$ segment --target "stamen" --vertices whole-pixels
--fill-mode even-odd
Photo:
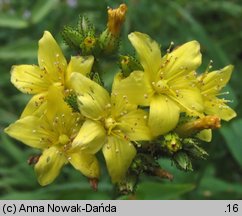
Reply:
[[[211,70],[213,66],[212,67],[213,61],[214,60],[210,60],[210,61],[205,71],[205,74],[209,72],[210,68]]]
[[[171,52],[171,48],[174,46],[174,42],[172,40],[171,42],[168,49],[167,48],[167,53],[170,53]]]

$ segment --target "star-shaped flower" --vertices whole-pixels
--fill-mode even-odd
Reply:
[[[129,103],[126,97],[120,96],[118,86],[120,74],[117,75],[113,84],[111,97],[106,89],[79,73],[73,73],[71,76],[71,83],[77,94],[80,112],[86,117],[86,121],[85,121],[73,143],[78,148],[80,148],[91,154],[96,154],[101,148],[105,158],[108,170],[113,182],[115,183],[120,181],[124,176],[133,159],[136,154],[136,149],[131,141],[147,140],[151,139],[150,131],[146,123],[147,117],[148,117],[146,112]]]
[[[39,66],[35,65],[18,65],[12,67],[11,76],[11,81],[15,86],[17,88],[24,93],[30,94],[34,95],[26,107],[23,113],[22,112],[22,117],[30,115],[43,108],[40,104],[45,104],[47,92],[49,87],[54,84],[62,86],[67,89],[71,87],[69,82],[70,74],[73,72],[78,72],[87,75],[91,70],[94,59],[93,56],[82,57],[80,56],[73,56],[70,61],[68,65],[66,60],[63,54],[61,49],[49,31],[45,31],[43,37],[39,41],[38,60]]]
[[[161,57],[160,46],[147,35],[137,32],[129,34],[129,39],[136,50],[141,64],[143,67],[144,71],[134,71],[126,78],[121,82],[120,93],[127,97],[130,101],[143,106],[150,106],[149,125],[153,134],[157,136],[167,133],[176,127],[179,119],[180,112],[185,112],[191,115],[199,115],[199,111],[203,110],[203,104],[201,95],[199,90],[196,86],[196,82],[195,71],[201,63],[201,56],[199,43],[196,41],[189,42],[181,46]]]
[[[61,87],[51,86],[47,98],[47,112],[39,115],[42,117],[32,116],[27,116],[18,120],[5,129],[5,133],[31,147],[42,150],[42,154],[35,166],[35,170],[39,183],[44,186],[54,181],[59,174],[61,169],[65,164],[70,163],[73,167],[81,172],[86,176],[90,178],[99,178],[99,166],[96,157],[92,154],[87,153],[79,148],[73,148],[73,141],[75,138],[82,124],[82,116],[77,113],[73,113],[70,107],[64,102],[62,93],[61,92]]]

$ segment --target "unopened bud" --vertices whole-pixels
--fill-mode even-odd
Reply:
[[[78,24],[77,28],[80,33],[84,36],[93,35],[95,34],[95,29],[93,25],[86,16],[79,16]]]
[[[186,171],[193,171],[192,164],[190,159],[188,155],[184,152],[179,152],[175,154],[173,160],[178,168]]]
[[[121,29],[122,26],[125,20],[125,15],[127,10],[127,6],[125,4],[121,4],[118,8],[114,9],[109,8],[108,11],[108,20],[107,27],[109,31],[113,36],[118,37],[120,33]]]
[[[208,155],[208,154],[204,149],[199,146],[197,141],[195,139],[189,138],[185,138],[183,141],[183,148],[188,154],[194,158],[205,159]]]
[[[188,137],[199,132],[200,131],[206,129],[216,129],[221,127],[220,120],[220,118],[216,116],[204,116],[204,117],[194,120],[187,122],[177,127],[176,130],[175,130],[178,135],[182,137]]]
[[[123,25],[125,19],[125,15],[127,10],[127,6],[125,4],[121,4],[117,9],[113,9],[109,8],[108,11],[108,16],[107,29],[101,34],[99,39],[101,48],[104,54],[108,54],[108,55],[112,54],[118,49],[119,45],[119,37],[122,25]]]
[[[163,145],[161,146],[170,152],[168,153],[174,153],[181,149],[182,147],[181,140],[177,134],[175,133],[170,133],[166,135],[164,135],[164,140],[163,140],[161,145]]]
[[[97,47],[97,38],[96,40],[95,36],[90,35],[90,36],[85,37],[81,43],[80,46],[82,55],[90,55],[96,52],[97,52],[98,48]]]
[[[72,49],[78,50],[80,49],[80,45],[83,39],[83,38],[82,34],[75,29],[71,27],[66,26],[61,33],[63,39],[68,46]]]
[[[81,55],[91,55],[99,53],[100,50],[98,40],[95,35],[95,29],[94,27],[85,16],[80,16],[78,24],[76,28],[68,26],[64,27],[63,31],[61,33],[64,40],[67,45],[71,48],[76,50],[81,51]]]

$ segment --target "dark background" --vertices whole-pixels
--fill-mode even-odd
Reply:
[[[241,100],[242,90],[242,0],[201,0],[197,1],[189,0],[162,1],[138,0],[123,1],[99,0],[40,0],[36,1],[20,0],[0,0],[0,131],[0,199],[127,199],[242,199],[242,104]],[[213,62],[213,69],[218,69],[230,64],[236,66],[228,87],[224,91],[230,90],[228,98],[233,101],[230,106],[235,109],[238,115],[235,119],[229,122],[223,122],[221,129],[214,132],[212,143],[204,143],[203,147],[208,150],[209,158],[204,161],[194,161],[194,172],[181,172],[174,167],[169,160],[160,160],[161,165],[172,173],[175,178],[173,182],[163,181],[158,179],[143,177],[135,196],[123,197],[117,196],[106,172],[103,172],[98,192],[93,192],[85,178],[84,178],[70,166],[65,167],[60,175],[54,183],[46,187],[42,187],[38,185],[32,168],[27,165],[27,158],[32,154],[33,150],[10,138],[3,133],[3,129],[17,119],[30,97],[19,92],[10,82],[10,69],[13,64],[37,64],[37,57],[38,41],[42,36],[44,30],[49,30],[63,47],[67,58],[71,56],[60,37],[60,30],[67,24],[76,24],[79,14],[86,14],[95,25],[98,32],[104,31],[107,18],[106,10],[107,6],[116,7],[122,2],[126,3],[129,9],[122,33],[121,48],[122,52],[130,51],[134,53],[127,38],[127,34],[133,31],[140,31],[148,34],[162,45],[164,53],[172,40],[177,45],[194,39],[200,41],[203,58],[203,63],[200,71],[205,70],[211,58]],[[106,72],[107,86],[111,80],[113,74]],[[110,66],[110,71],[114,71]]]

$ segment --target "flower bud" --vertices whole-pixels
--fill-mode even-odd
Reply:
[[[91,36],[86,36],[83,40],[80,45],[82,55],[90,55],[94,53],[96,49],[97,45],[97,38],[96,40],[95,36],[89,35]]]
[[[108,19],[107,28],[108,30],[113,36],[118,37],[120,33],[121,29],[122,26],[125,20],[125,15],[127,10],[127,6],[125,4],[121,4],[117,9],[114,9],[108,8]]]
[[[178,151],[182,148],[181,140],[177,134],[175,133],[170,133],[166,135],[164,135],[164,141],[163,139],[161,146],[162,144],[162,147],[166,149],[167,151],[168,149],[168,152],[173,154],[174,153]]]
[[[185,138],[182,143],[183,143],[183,148],[188,154],[194,158],[205,159],[208,155],[208,154],[204,149],[199,146],[197,141],[195,139],[189,138]]]
[[[79,16],[78,24],[77,29],[83,36],[94,35],[95,33],[95,29],[93,25],[93,24],[90,23],[89,19],[85,16]]]
[[[188,155],[184,152],[180,151],[181,152],[176,153],[174,156],[173,160],[178,168],[186,171],[193,171],[192,164],[190,159]]]
[[[182,124],[175,129],[177,130],[175,130],[178,135],[182,137],[188,137],[197,133],[205,129],[216,129],[221,127],[220,122],[220,118],[216,116],[204,116],[204,117],[194,120],[186,122],[187,123]]]
[[[94,27],[85,16],[80,16],[78,24],[76,28],[75,28],[68,26],[64,27],[63,31],[61,33],[64,40],[68,46],[72,49],[74,49],[81,52],[81,55],[91,55],[99,53],[100,50],[98,40],[95,35],[95,29]]]
[[[66,25],[61,33],[62,37],[65,42],[71,49],[78,50],[80,49],[80,45],[83,40],[83,38],[82,34],[75,29],[71,27],[67,26]]]
[[[108,55],[112,54],[118,49],[119,43],[119,37],[122,25],[123,25],[125,19],[125,15],[127,10],[127,6],[125,4],[121,4],[118,8],[114,9],[109,8],[108,11],[108,18],[107,27],[105,31],[100,35],[100,39],[99,37],[101,47],[104,54],[108,54]]]

